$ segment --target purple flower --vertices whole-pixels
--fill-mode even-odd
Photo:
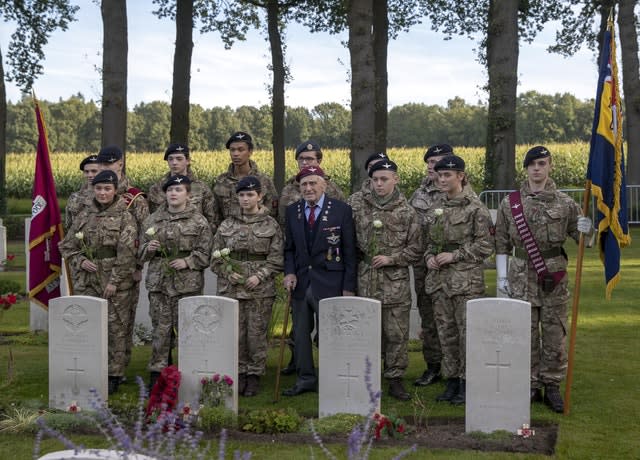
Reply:
[[[212,380],[213,382],[217,383],[220,379],[220,375],[216,373],[216,374],[213,375]]]

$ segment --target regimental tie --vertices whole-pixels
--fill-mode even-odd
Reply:
[[[315,216],[315,210],[317,206],[318,205],[314,205],[310,207],[310,211],[308,219],[308,224],[310,228],[313,228],[314,226],[316,217]]]

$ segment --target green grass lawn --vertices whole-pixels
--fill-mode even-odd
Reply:
[[[532,406],[532,424],[552,421],[559,424],[559,435],[554,459],[623,459],[640,458],[640,366],[638,358],[640,347],[640,308],[635,297],[640,290],[640,249],[636,247],[623,249],[622,281],[614,291],[612,301],[605,301],[603,273],[596,249],[587,249],[583,271],[574,372],[571,413],[567,417],[550,412],[542,403]],[[28,334],[28,305],[24,301],[5,313],[0,319],[0,334],[23,333],[12,338],[12,344],[0,344],[0,410],[6,410],[14,405],[36,409],[47,406],[47,334]],[[274,346],[269,355],[267,374],[262,383],[263,391],[256,398],[240,398],[240,410],[280,407],[292,407],[304,416],[317,416],[317,393],[307,393],[295,398],[281,398],[279,403],[273,404],[277,350]],[[310,446],[277,443],[251,444],[229,441],[227,452],[237,449],[252,451],[259,459],[310,458]],[[500,459],[513,458],[542,459],[546,456],[503,453],[421,449],[407,458],[422,459],[440,458],[455,459]],[[133,382],[136,374],[147,378],[146,364],[150,351],[148,346],[135,347],[132,363],[127,371],[128,383],[124,384],[115,401],[135,401],[138,389]],[[417,394],[426,404],[427,424],[430,417],[464,417],[464,408],[432,402],[443,386],[436,385],[419,389]],[[0,433],[0,458],[30,459],[34,437]],[[415,415],[416,403],[391,400],[383,396],[382,412],[408,416]],[[410,354],[410,365],[406,377],[408,384],[425,369],[419,347],[413,344]],[[375,447],[370,458],[392,458],[401,448]],[[6,380],[10,349],[14,359],[14,377],[12,383]],[[43,443],[43,453],[63,448],[56,442],[49,440]],[[493,294],[495,287],[495,272],[487,271],[488,292]],[[329,447],[340,458],[347,458],[343,445]],[[571,260],[575,264],[576,245],[566,244]],[[99,438],[78,436],[77,439],[93,446]],[[296,377],[283,377],[280,384],[285,387],[292,385]],[[12,243],[9,252],[22,253],[21,245]],[[320,459],[324,455],[313,445],[313,455]],[[634,228],[633,236],[638,242],[640,230]],[[570,270],[571,280],[575,279],[575,267]]]

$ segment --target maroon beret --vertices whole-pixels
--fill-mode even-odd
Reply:
[[[306,166],[301,169],[300,170],[296,176],[296,182],[300,182],[302,178],[312,175],[316,175],[325,178],[325,175],[323,170],[318,166]]]

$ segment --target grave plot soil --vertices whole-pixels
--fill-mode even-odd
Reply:
[[[473,434],[466,434],[464,419],[449,419],[428,419],[428,427],[416,429],[405,436],[394,439],[382,439],[375,441],[373,445],[388,446],[401,445],[409,447],[414,444],[419,448],[436,449],[452,449],[486,451],[495,451],[549,455],[554,454],[558,431],[558,425],[547,422],[532,422],[532,428],[536,434],[528,438],[504,433],[497,435]],[[309,445],[316,443],[311,435],[294,433],[267,435],[228,430],[228,438],[234,440],[265,443],[280,442]],[[347,435],[322,435],[325,444],[347,444]]]

